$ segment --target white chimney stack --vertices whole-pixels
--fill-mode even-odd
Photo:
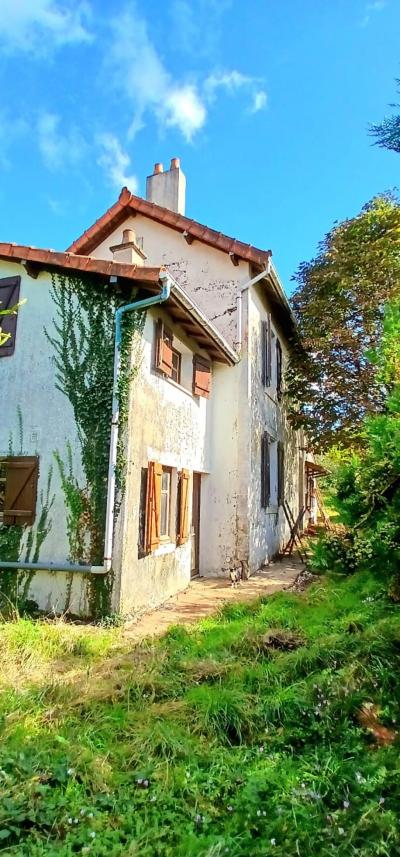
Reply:
[[[147,177],[146,184],[146,199],[151,202],[183,215],[185,214],[186,178],[180,167],[180,162],[179,158],[172,158],[171,161],[170,169],[164,172],[162,163],[156,163],[153,174]]]

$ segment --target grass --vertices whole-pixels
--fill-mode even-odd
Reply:
[[[400,635],[399,608],[387,601],[382,582],[362,572],[351,577],[320,579],[303,595],[282,593],[252,605],[233,604],[190,631],[173,627],[163,639],[133,647],[120,631],[23,620],[0,625],[0,729],[0,853],[33,857],[80,854],[149,857],[245,857],[331,855],[369,857],[400,855],[400,775],[397,743],[378,743],[369,729],[359,723],[358,711],[368,702],[380,707],[379,721],[393,734],[400,713]],[[298,647],[287,651],[269,646],[271,628],[276,636],[289,632]]]

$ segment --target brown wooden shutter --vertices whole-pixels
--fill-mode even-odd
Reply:
[[[194,355],[193,360],[193,391],[194,395],[202,396],[206,398],[210,398],[211,386],[211,364],[204,358],[199,355]]]
[[[276,341],[276,354],[277,376],[277,394],[279,400],[282,395],[282,350],[281,345],[278,339]]]
[[[278,441],[278,446],[278,504],[281,505],[283,504],[285,497],[285,490],[284,492],[285,484],[284,459],[284,445],[282,441]]]
[[[147,487],[146,510],[146,551],[150,552],[156,549],[160,542],[160,521],[161,499],[162,465],[156,462],[149,462],[148,468]]]
[[[0,279],[0,310],[10,309],[18,303],[20,291],[20,276]],[[10,356],[14,353],[15,345],[17,322],[17,311],[15,314],[0,316],[0,325],[1,329],[4,334],[11,334],[6,343],[0,347],[0,357]]]
[[[170,378],[172,376],[173,366],[172,343],[172,333],[166,328],[161,320],[158,320],[156,327],[156,367]]]
[[[3,520],[4,524],[33,525],[35,518],[38,476],[39,470],[38,457],[27,457],[15,456],[4,460],[6,471],[6,479]]]
[[[179,511],[179,526],[177,536],[177,544],[181,545],[187,542],[189,537],[189,497],[190,475],[190,471],[183,468],[180,478],[180,491],[179,498],[180,502]]]
[[[268,508],[270,504],[270,442],[268,433],[264,432],[261,439],[261,508]]]
[[[262,322],[262,377],[263,385],[266,387],[270,386],[271,382],[271,369],[272,365],[271,354],[271,330],[270,317],[268,314],[268,319]]]

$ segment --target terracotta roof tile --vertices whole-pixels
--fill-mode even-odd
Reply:
[[[78,255],[72,252],[58,252],[47,249],[39,249],[35,247],[0,242],[0,259],[13,259],[19,262],[23,261],[44,267],[48,266],[65,270],[80,271],[107,276],[115,276],[140,282],[158,284],[163,268],[158,268],[117,263],[113,261],[95,259],[86,255]]]
[[[217,249],[264,268],[272,254],[270,250],[262,250],[239,241],[198,222],[168,209],[131,194],[127,188],[123,188],[118,201],[105,212],[96,222],[71,244],[68,250],[73,253],[88,254],[103,240],[131,213],[139,213],[171,228],[181,232],[193,240],[198,240]]]

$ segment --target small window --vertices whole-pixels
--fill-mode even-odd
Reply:
[[[262,360],[262,380],[264,387],[269,387],[271,384],[271,341],[272,339],[271,332],[270,315],[267,320],[262,322],[262,339],[261,337],[262,352],[261,356]]]
[[[282,348],[280,343],[278,339],[276,341],[276,376],[277,380],[276,382],[277,396],[279,400],[282,396],[283,389],[282,386]]]
[[[261,508],[267,508],[270,504],[270,449],[271,449],[269,436],[267,432],[264,432],[261,439]]]
[[[162,467],[161,487],[160,510],[160,538],[169,538],[170,534],[170,522],[171,500],[171,481],[172,473],[171,468]]]
[[[15,456],[2,459],[0,466],[0,521],[4,524],[10,525],[30,526],[34,523],[36,510],[37,486],[39,471],[38,458],[27,456]]]
[[[181,382],[181,358],[182,356],[180,352],[173,348],[172,349],[172,368],[171,379],[180,385]]]
[[[278,443],[277,455],[278,453],[278,503],[280,506],[283,505],[285,497],[285,461],[284,444],[281,440]]]
[[[0,324],[1,330],[6,338],[4,344],[0,346],[0,357],[10,356],[14,353],[16,336],[18,311],[16,310],[8,314],[0,317]],[[0,309],[10,311],[18,304],[19,298],[21,277],[16,277],[4,278],[0,279]]]

